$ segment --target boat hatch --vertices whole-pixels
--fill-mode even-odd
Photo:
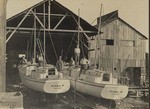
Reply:
[[[55,69],[53,67],[52,69],[48,69],[48,75],[55,75]]]
[[[103,81],[110,81],[110,74],[103,74]]]

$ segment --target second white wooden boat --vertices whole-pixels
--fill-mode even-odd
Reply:
[[[21,80],[23,84],[24,85],[29,88],[34,90],[46,93],[54,94],[63,93],[69,90],[70,86],[70,81],[61,74],[63,73],[58,72],[56,68],[51,65],[48,65],[44,67],[46,68],[42,67],[38,67],[37,65],[28,64],[24,64],[26,65],[20,65],[19,68],[19,73]]]
[[[108,73],[104,71],[95,69],[89,70],[87,70],[83,73],[80,72],[80,68],[79,68],[76,67],[71,69],[65,68],[63,72],[70,81],[71,83],[71,87],[75,89],[76,91],[81,92],[85,94],[91,95],[97,97],[106,98],[104,99],[109,99],[113,100],[122,99],[126,97],[128,93],[128,86],[126,85],[127,81],[127,79],[125,78],[122,78],[122,80],[124,79],[124,84],[120,84],[118,83],[118,79],[114,77],[113,76],[111,73]]]

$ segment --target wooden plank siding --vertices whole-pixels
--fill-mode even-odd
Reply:
[[[125,69],[123,68],[132,67],[145,67],[145,40],[142,40],[142,36],[134,30],[129,26],[120,20],[118,19],[116,19],[112,21],[102,25],[102,29],[101,29],[103,33],[99,38],[100,41],[99,42],[100,54],[97,55],[100,55],[100,64],[103,69],[114,72],[117,72],[113,69],[116,68],[120,72]],[[111,39],[114,40],[114,45],[106,45],[106,41],[107,39]],[[93,52],[89,52],[89,58],[92,60],[94,60],[95,54],[94,50]],[[92,39],[90,49],[94,49],[95,45],[94,44],[96,43],[94,39],[93,41]]]

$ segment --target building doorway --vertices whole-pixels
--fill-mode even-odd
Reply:
[[[141,68],[139,67],[134,67],[133,70],[133,82],[135,86],[140,86],[141,84]]]
[[[141,85],[141,67],[128,67],[128,69],[127,67],[125,71],[130,80],[130,83],[129,81],[130,85],[139,86]]]

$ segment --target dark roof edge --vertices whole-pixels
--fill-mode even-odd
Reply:
[[[134,30],[139,34],[145,38],[145,39],[149,39],[147,37],[133,27],[129,24],[119,17],[118,12],[118,10],[116,10],[114,11],[104,15],[101,17],[102,22],[103,26],[104,24],[112,21],[116,19],[119,19],[123,22]],[[97,21],[99,18],[98,16]],[[98,25],[98,20],[97,23]]]
[[[109,22],[113,21],[117,19],[121,20],[121,21],[130,27],[143,37],[143,38],[148,39],[147,37],[137,30],[129,24],[119,17],[117,17],[112,19],[111,19],[105,22],[102,22],[102,25],[104,25]],[[96,25],[95,24],[95,26],[96,26]]]
[[[57,4],[58,5],[64,8],[65,10],[70,12],[70,14],[77,16],[79,16],[73,12],[63,5],[58,2],[56,1],[58,0],[53,0],[55,4],[56,2]],[[85,20],[80,16],[80,19],[88,24],[92,27],[97,31],[98,31],[98,29],[90,24],[90,23]]]
[[[127,25],[137,32],[139,34],[145,38],[145,39],[149,39],[147,37],[137,30],[129,24],[119,17],[117,18]]]
[[[22,14],[24,12],[32,8],[34,8],[42,4],[43,3],[48,1],[49,0],[44,0],[40,2],[35,4],[35,5],[32,6],[28,8],[23,11],[22,11],[19,13],[11,17],[6,20],[7,22],[11,20],[12,19],[13,19],[18,16]],[[67,11],[69,11],[72,15],[79,16],[77,15],[70,10],[69,9],[58,2],[56,1],[58,0],[52,0],[53,2],[62,7]],[[93,27],[93,31],[97,32],[99,30],[97,28],[93,26],[85,20],[84,19],[80,17],[82,21],[86,22],[92,29]],[[95,33],[95,35],[96,35],[96,34]]]

